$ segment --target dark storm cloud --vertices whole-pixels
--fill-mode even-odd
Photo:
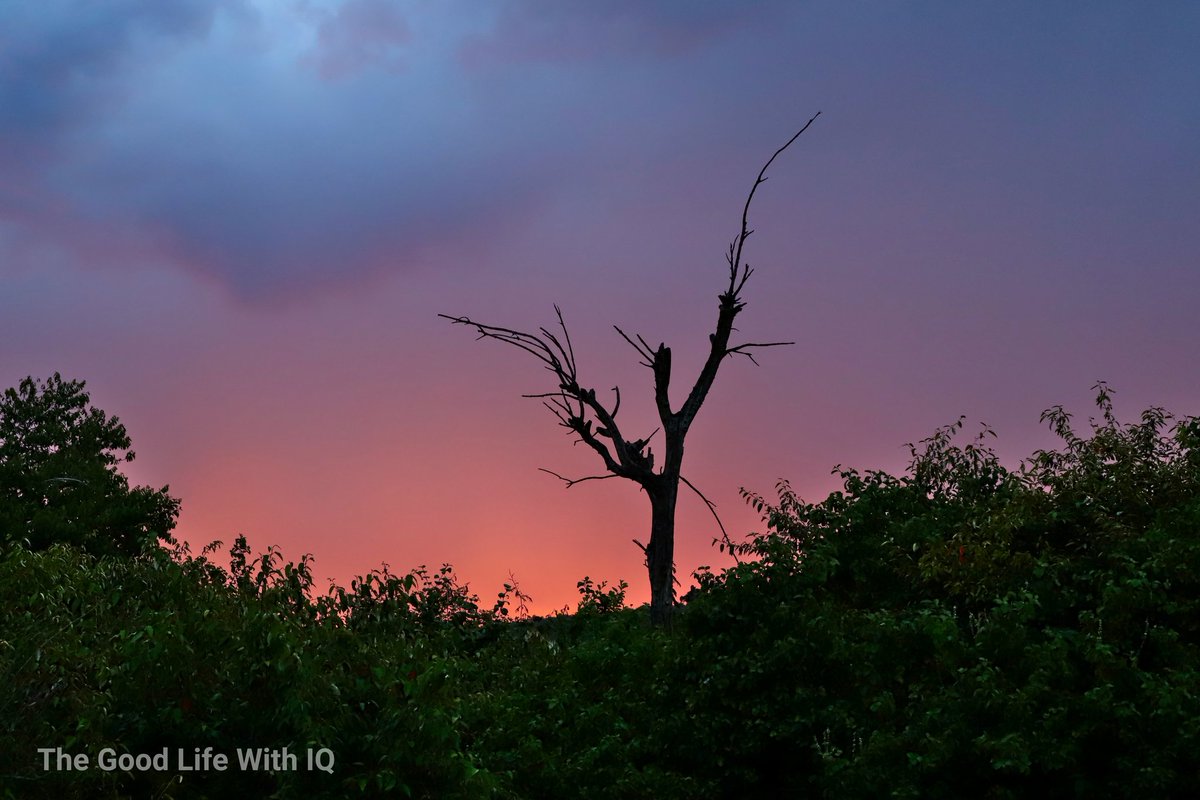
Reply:
[[[257,301],[354,281],[382,271],[407,268],[429,247],[471,234],[486,219],[496,216],[497,188],[515,185],[519,177],[505,171],[515,168],[470,156],[458,162],[436,151],[437,130],[403,130],[396,115],[355,115],[347,109],[340,122],[323,130],[301,124],[294,132],[285,121],[260,123],[258,134],[240,142],[226,134],[209,146],[200,145],[184,156],[169,150],[126,151],[106,162],[107,176],[96,179],[97,186],[118,183],[126,188],[119,199],[95,197],[96,214],[104,204],[145,230],[162,232],[164,249],[180,264],[218,280],[242,298]],[[508,199],[516,205],[524,192],[510,188]],[[377,139],[360,134],[369,127],[382,135]]]
[[[488,120],[488,98],[479,101],[448,70],[455,60],[427,47],[411,71],[398,56],[413,34],[394,2],[353,0],[338,5],[273,4],[217,21],[217,3],[28,4],[5,28],[0,129],[11,166],[0,194],[0,246],[10,255],[40,241],[73,250],[93,268],[120,265],[133,254],[211,277],[247,300],[303,291],[409,263],[426,249],[501,222],[535,191],[534,158],[506,151],[514,134],[535,149],[548,133],[522,134],[510,120]],[[231,44],[230,30],[250,19],[261,30],[255,45]]]
[[[335,80],[349,76],[370,65],[383,65],[389,69],[400,69],[403,63],[400,54],[403,46],[412,39],[411,29],[401,13],[399,4],[390,0],[347,0],[344,4],[325,15],[317,30],[317,44],[307,59],[316,66],[322,77]]]
[[[107,229],[105,220],[78,216],[70,187],[57,184],[57,171],[84,153],[102,126],[136,89],[136,77],[164,53],[206,39],[220,11],[242,22],[253,16],[239,0],[116,0],[107,3],[82,0],[46,0],[34,3],[6,2],[0,5],[0,169],[5,177],[0,183],[0,252],[7,267],[30,263],[30,255],[51,248],[74,249],[102,263],[108,255],[95,249],[106,245],[115,259],[139,249],[137,232]]]
[[[604,56],[672,56],[686,53],[740,29],[750,22],[773,14],[777,2],[749,4],[717,0],[698,0],[686,3],[658,3],[639,0],[617,0],[601,3],[570,0],[566,2],[546,3],[535,0],[517,0],[499,5],[495,27],[485,34],[471,37],[464,42],[461,53],[464,62],[471,66],[510,62],[576,62]]]
[[[1195,75],[1188,35],[1195,23],[1173,25],[1172,12],[1125,9],[1091,18],[1027,6],[1027,13],[973,12],[951,5],[934,14],[883,3],[867,15],[839,4],[610,2],[402,3],[387,0],[219,2],[56,2],[0,4],[0,167],[0,260],[44,241],[73,252],[86,269],[115,268],[134,260],[199,276],[254,301],[352,283],[382,272],[408,269],[437,249],[484,241],[496,230],[534,224],[551,201],[565,208],[639,188],[636,164],[701,163],[710,152],[762,147],[818,107],[839,119],[838,133],[810,145],[889,169],[956,186],[973,171],[991,176],[1052,169],[1065,175],[1063,194],[1104,198],[1139,178],[1122,164],[1155,170],[1158,196],[1184,195],[1195,131]],[[1033,200],[1050,205],[1052,186]],[[729,111],[755,109],[753,119]]]
[[[15,162],[47,151],[60,136],[96,113],[118,88],[112,81],[114,73],[132,64],[137,48],[151,40],[184,40],[207,35],[219,6],[233,7],[231,3],[215,3],[210,0],[128,0],[106,3],[64,0],[40,0],[36,3],[6,2],[0,8],[0,139],[4,144],[0,156]]]
[[[462,71],[461,52],[468,37],[496,57],[510,51],[556,56],[543,46],[556,41],[576,54],[641,52],[665,60],[700,47],[739,25],[734,4],[696,3],[688,9],[629,2],[609,4],[601,14],[591,3],[507,4],[483,10],[472,4],[425,6],[374,0],[322,3],[305,1],[238,6],[205,2],[30,5],[10,29],[4,75],[4,135],[27,168],[0,193],[0,225],[11,232],[3,246],[9,252],[32,237],[83,255],[90,268],[118,267],[133,258],[186,269],[253,302],[352,282],[383,271],[409,268],[433,248],[452,247],[505,226],[520,226],[563,182],[554,180],[567,162],[577,174],[589,170],[586,148],[614,133],[594,130],[597,113],[584,88],[595,74],[549,65],[520,73]],[[613,75],[602,95],[649,95],[651,84]],[[252,44],[237,40],[237,30],[253,29]]]

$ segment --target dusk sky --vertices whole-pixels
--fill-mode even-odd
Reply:
[[[0,388],[54,373],[87,381],[93,402],[125,423],[139,458],[125,470],[135,484],[167,485],[184,502],[179,531],[195,548],[245,532],[256,551],[277,544],[290,559],[312,552],[321,587],[388,563],[394,571],[447,562],[489,603],[511,571],[542,613],[575,601],[577,579],[628,580],[632,602],[649,598],[641,553],[630,540],[648,537],[650,503],[629,481],[589,482],[566,489],[539,466],[576,478],[603,469],[528,393],[550,390],[549,374],[525,354],[437,318],[439,311],[527,330],[550,325],[560,304],[576,347],[582,381],[603,393],[620,384],[626,430],[645,436],[656,426],[649,373],[611,325],[674,348],[676,405],[704,358],[745,196],[764,160],[818,110],[822,116],[774,165],[752,206],[741,339],[798,343],[726,361],[689,437],[683,473],[716,503],[734,539],[762,527],[738,487],[770,495],[781,477],[812,501],[837,488],[833,465],[903,470],[911,443],[965,414],[969,434],[986,421],[1008,466],[1054,441],[1038,413],[1062,403],[1085,428],[1098,379],[1111,384],[1122,420],[1158,404],[1179,415],[1200,414],[1200,4],[1193,3],[507,2],[352,0],[0,0]],[[699,499],[681,494],[676,559],[683,584],[696,566],[730,564],[711,544],[719,532]]]

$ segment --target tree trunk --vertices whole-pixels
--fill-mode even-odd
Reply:
[[[709,337],[709,352],[701,371],[680,408],[673,412],[670,401],[671,349],[661,342],[655,349],[640,335],[629,336],[617,325],[614,330],[636,351],[654,375],[654,396],[666,450],[660,472],[654,473],[654,456],[646,446],[650,440],[624,437],[616,421],[621,398],[618,386],[611,409],[597,397],[595,389],[580,385],[573,346],[559,306],[554,306],[562,338],[543,327],[534,333],[480,323],[466,317],[439,314],[452,322],[475,328],[481,338],[493,338],[518,348],[541,362],[555,376],[558,389],[524,396],[540,399],[563,427],[601,457],[608,474],[569,479],[545,469],[570,487],[576,483],[616,476],[634,481],[646,491],[652,506],[652,526],[648,545],[644,549],[651,587],[651,619],[657,627],[670,627],[674,609],[674,548],[676,503],[681,477],[684,439],[713,384],[719,368],[726,357],[743,354],[756,364],[751,350],[795,343],[791,342],[746,342],[730,346],[734,320],[746,304],[740,294],[753,270],[742,259],[743,246],[753,231],[748,227],[748,212],[758,186],[765,182],[768,168],[816,119],[820,111],[767,160],[750,191],[743,208],[740,232],[728,248],[729,281],[726,290],[720,294],[716,329]],[[690,482],[685,481],[717,516],[713,504]]]
[[[646,549],[647,564],[651,589],[651,621],[657,627],[670,627],[675,602],[674,581],[674,549],[675,515],[678,490],[678,479],[671,481],[664,475],[659,475],[655,486],[646,489],[652,506],[652,523],[649,543]]]

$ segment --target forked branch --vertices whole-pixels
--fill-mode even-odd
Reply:
[[[654,352],[640,335],[636,335],[638,341],[634,342],[619,326],[613,325],[614,328],[622,338],[632,346],[644,360],[640,363],[644,366],[653,369]]]
[[[557,478],[565,483],[566,488],[570,488],[576,484],[591,480],[603,480],[617,477],[621,477],[615,474],[593,475],[575,479],[571,479],[551,470],[544,468],[539,468],[539,470],[547,473]]]
[[[769,168],[820,116],[819,111],[769,158],[758,173],[742,207],[741,226],[726,255],[729,271],[728,283],[720,295],[715,329],[709,335],[709,352],[682,405],[673,410],[668,396],[672,377],[672,350],[663,343],[654,348],[639,334],[630,335],[616,325],[615,330],[637,353],[640,363],[652,371],[655,406],[662,426],[645,439],[626,440],[615,421],[622,401],[618,387],[611,408],[599,399],[595,390],[579,384],[575,351],[560,309],[555,305],[557,327],[538,327],[533,333],[477,322],[467,317],[439,314],[453,323],[473,327],[479,338],[494,338],[534,356],[554,377],[554,385],[547,391],[524,395],[541,401],[563,427],[600,456],[608,473],[569,478],[544,467],[540,469],[565,483],[568,488],[582,482],[621,477],[637,482],[648,495],[652,507],[650,539],[647,544],[634,540],[645,556],[651,586],[651,619],[658,625],[669,625],[675,599],[676,577],[674,563],[675,511],[680,481],[698,495],[712,514],[721,532],[723,546],[739,564],[741,559],[713,503],[681,473],[685,438],[726,356],[744,355],[757,365],[753,350],[795,343],[776,341],[731,343],[735,319],[746,304],[740,295],[754,269],[743,261],[744,245],[753,231],[749,226],[749,210],[759,186],[766,181]],[[661,466],[656,470],[649,441],[660,429],[662,433]]]
[[[744,204],[739,234],[730,245],[726,258],[729,266],[729,282],[726,291],[719,296],[719,312],[715,331],[710,336],[710,352],[687,398],[676,415],[676,428],[681,435],[686,433],[713,384],[720,364],[727,355],[744,354],[757,364],[749,350],[760,347],[781,346],[793,342],[745,343],[731,347],[729,343],[734,320],[745,305],[739,294],[753,271],[742,259],[745,241],[753,231],[748,226],[749,210],[757,188],[766,181],[766,172],[776,158],[801,136],[819,116],[818,112],[769,158],[759,172]]]
[[[556,304],[554,308],[561,335],[541,326],[533,333],[478,322],[467,317],[438,314],[453,323],[473,327],[481,338],[495,339],[518,348],[531,355],[556,376],[557,391],[528,394],[523,396],[542,400],[544,405],[556,418],[560,426],[565,428],[599,455],[610,473],[643,483],[651,477],[651,462],[640,453],[640,447],[630,447],[623,437],[615,419],[621,400],[619,388],[614,387],[615,401],[611,410],[596,396],[596,391],[579,384],[573,345],[560,308]],[[601,437],[612,440],[612,449],[602,441]]]

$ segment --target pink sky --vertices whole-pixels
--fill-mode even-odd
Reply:
[[[705,350],[744,196],[763,160],[818,109],[823,116],[779,161],[754,202],[743,336],[799,343],[725,364],[689,438],[684,473],[716,502],[735,539],[761,527],[737,489],[770,493],[782,477],[813,501],[834,488],[833,465],[901,470],[911,442],[962,415],[992,425],[1010,463],[1053,440],[1037,423],[1039,411],[1059,402],[1086,419],[1095,380],[1108,380],[1127,420],[1149,405],[1198,414],[1200,199],[1200,12],[1191,4],[1097,4],[1073,13],[1032,2],[983,11],[959,4],[821,3],[620,3],[192,2],[73,9],[66,1],[16,5],[0,31],[0,385],[57,372],[87,381],[95,404],[123,419],[139,452],[129,475],[183,498],[180,532],[196,545],[245,533],[253,547],[314,554],[318,576],[344,582],[387,561],[395,571],[447,562],[489,601],[511,570],[542,612],[574,602],[580,577],[629,581],[634,602],[649,596],[636,539],[648,535],[648,501],[627,481],[588,482],[568,490],[538,467],[577,477],[600,471],[593,454],[576,446],[528,393],[552,388],[531,358],[436,318],[439,311],[527,329],[551,323],[556,302],[568,319],[585,383],[622,387],[623,413],[655,427],[649,375],[611,325],[673,346],[677,392],[691,383]],[[682,496],[676,558],[682,579],[700,564],[729,564],[710,544],[718,533],[702,503]]]

